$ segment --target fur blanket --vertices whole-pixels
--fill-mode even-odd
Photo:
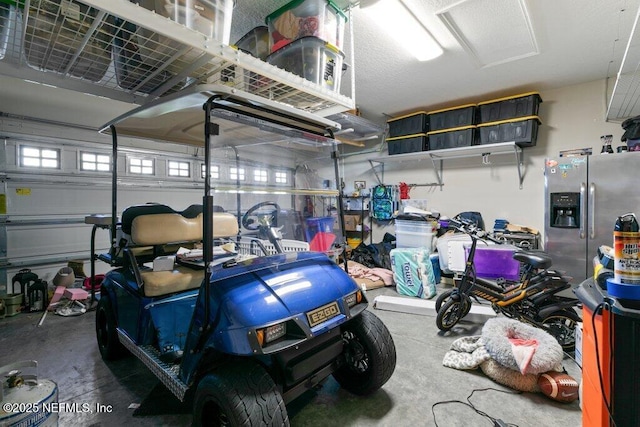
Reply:
[[[480,368],[487,376],[499,383],[520,391],[533,392],[538,391],[537,378],[539,373],[555,370],[562,371],[562,363],[563,353],[561,347],[553,337],[543,330],[530,326],[516,320],[501,317],[490,319],[486,322],[481,335],[477,336],[461,337],[453,342],[450,349],[444,356],[443,365],[454,369],[467,370]],[[517,346],[512,345],[514,340],[532,340],[536,342],[535,351],[528,357],[526,373],[522,371],[515,354],[519,351]]]

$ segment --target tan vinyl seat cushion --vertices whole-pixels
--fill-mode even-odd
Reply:
[[[146,296],[152,297],[193,289],[198,288],[203,281],[205,270],[196,270],[181,266],[177,266],[171,271],[144,271],[140,273],[143,281],[143,289]]]
[[[201,214],[194,218],[187,218],[175,213],[162,213],[164,214],[143,215],[133,218],[131,230],[131,236],[133,244],[138,246],[157,245],[178,242],[198,241],[202,240],[202,226],[203,216]],[[228,213],[217,212],[213,214],[213,228],[214,238],[232,237],[237,235],[239,229],[236,217]]]
[[[132,244],[144,247],[182,242],[198,242],[202,240],[202,224],[203,218],[202,213],[194,218],[187,218],[177,213],[161,213],[163,214],[142,215],[135,217],[132,222],[131,231]],[[149,297],[164,295],[197,288],[201,285],[204,275],[204,270],[197,270],[177,265],[172,271],[141,271],[142,285],[145,295]],[[238,225],[236,217],[228,213],[215,212],[213,216],[213,226],[214,238],[224,238],[236,236],[238,232]]]

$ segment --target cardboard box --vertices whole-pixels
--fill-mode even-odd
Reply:
[[[346,214],[348,215],[344,215],[345,227],[345,231],[359,231],[357,227],[360,223],[360,215],[356,215]]]
[[[578,366],[582,367],[583,349],[583,341],[582,337],[583,335],[582,326],[582,322],[577,322],[575,330],[575,361]]]

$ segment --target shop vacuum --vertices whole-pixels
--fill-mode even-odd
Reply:
[[[582,365],[582,394],[581,399],[583,427],[613,426],[618,427],[637,426],[640,418],[640,343],[640,233],[637,221],[634,214],[627,214],[618,218],[614,231],[614,276],[604,280],[589,278],[574,291],[583,304]]]

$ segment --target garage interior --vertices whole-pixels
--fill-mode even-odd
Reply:
[[[112,135],[103,131],[114,119],[202,84],[221,84],[236,93],[279,100],[288,107],[340,124],[335,167],[328,150],[290,148],[289,141],[276,141],[281,151],[270,151],[265,141],[239,139],[212,154],[221,181],[214,184],[213,204],[241,219],[245,210],[265,198],[258,192],[239,195],[240,170],[257,183],[263,170],[273,199],[289,214],[331,219],[343,214],[345,222],[333,228],[343,251],[337,262],[396,235],[409,239],[397,247],[428,247],[432,254],[441,248],[432,237],[444,235],[446,219],[468,212],[481,214],[486,231],[503,236],[507,224],[534,249],[545,249],[554,261],[553,267],[569,273],[571,287],[561,294],[570,297],[604,267],[594,262],[603,244],[613,247],[616,218],[638,211],[637,191],[625,184],[637,182],[634,139],[621,124],[640,115],[637,92],[639,0],[541,2],[496,0],[234,1],[228,34],[208,37],[152,9],[164,1],[86,0],[0,0],[0,182],[0,297],[5,308],[0,319],[0,367],[24,360],[37,360],[39,376],[56,382],[59,403],[108,405],[106,412],[59,411],[58,425],[192,425],[192,401],[180,402],[135,356],[105,363],[96,344],[96,299],[90,293],[65,316],[37,305],[28,310],[11,296],[26,293],[13,279],[26,269],[38,276],[52,295],[64,270],[73,267],[75,280],[68,288],[86,290],[84,277],[107,274],[114,266],[93,258],[93,253],[108,253],[112,244],[108,221],[95,226],[95,215],[112,216]],[[370,311],[383,321],[393,338],[397,355],[395,372],[381,389],[367,397],[349,393],[331,376],[286,406],[291,425],[401,425],[634,425],[631,405],[613,397],[634,389],[607,388],[609,402],[597,393],[603,385],[594,385],[585,396],[599,409],[586,415],[579,399],[568,403],[555,401],[539,392],[518,392],[491,379],[478,369],[462,370],[443,366],[443,359],[456,339],[480,336],[485,322],[495,316],[487,299],[474,299],[470,315],[444,333],[436,325],[435,297],[453,289],[465,266],[442,275],[433,294],[406,295],[394,283],[364,287]],[[131,204],[163,203],[178,211],[203,200],[205,150],[190,145],[164,144],[126,132],[119,139],[117,216]],[[332,39],[338,46],[325,51],[342,62],[330,79],[313,82],[273,65],[274,61],[237,48],[245,35],[298,4],[320,3],[345,23],[344,36]],[[535,130],[521,141],[484,141],[484,131],[500,124],[481,118],[483,106],[525,98],[532,101],[534,113],[524,118]],[[579,352],[564,354],[562,368],[579,383],[585,374],[574,358],[585,357],[583,365],[604,370],[596,361],[611,356],[608,378],[627,367],[619,355],[635,356],[636,344],[618,344],[612,319],[609,344],[601,335]],[[420,25],[439,55],[420,61],[389,33],[391,17],[380,25],[370,11],[386,1]],[[472,108],[472,124],[458,131],[473,135],[465,147],[432,145],[456,125],[437,130],[429,118]],[[129,24],[140,38],[136,52],[156,61],[135,70],[126,81],[116,58],[129,48],[119,39]],[[593,225],[577,215],[591,209],[591,204],[553,205],[552,194],[580,193],[603,196],[607,209],[594,208]],[[634,318],[635,304],[619,306],[603,289],[604,300],[574,311],[583,318],[610,310],[618,316]],[[563,178],[584,163],[590,166],[586,190],[551,186],[552,178]],[[382,217],[372,208],[375,187],[394,190],[392,217]],[[412,208],[442,229],[428,229],[428,243],[422,242],[423,230],[404,220]],[[572,232],[595,235],[579,256],[570,251],[565,233]],[[285,191],[303,186],[336,189],[330,196],[293,196]],[[116,37],[99,47],[94,38],[69,38],[68,31],[104,32]],[[416,135],[395,129],[418,117],[424,121]],[[39,167],[29,165],[25,149],[36,149]],[[604,172],[596,178],[597,157],[608,157]],[[55,154],[53,168],[42,168],[49,150]],[[74,27],[74,14],[90,17],[90,22]],[[135,175],[136,164],[141,171],[153,164],[151,176]],[[67,46],[66,59],[60,61],[61,46]],[[640,299],[623,292],[622,301]],[[442,268],[442,257],[429,268]],[[91,157],[93,170],[84,167]]]

